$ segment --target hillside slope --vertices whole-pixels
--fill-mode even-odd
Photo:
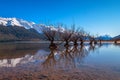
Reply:
[[[0,25],[0,41],[7,41],[20,40],[40,40],[41,38],[40,32],[39,34],[36,30],[35,30],[31,28],[29,29],[25,29],[24,27],[14,26],[6,26]]]

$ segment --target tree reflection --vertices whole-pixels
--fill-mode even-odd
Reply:
[[[89,47],[89,51],[95,51],[96,47],[96,45],[95,44],[91,44]]]
[[[88,51],[84,45],[76,46],[78,45],[70,46],[69,45],[64,47],[66,48],[61,51],[58,51],[58,49],[54,48],[51,49],[50,47],[50,53],[46,58],[46,59],[43,63],[43,67],[46,68],[52,69],[53,67],[53,69],[60,68],[66,69],[75,68],[79,67],[82,60],[87,56],[89,52]]]
[[[114,45],[120,47],[120,43],[114,43]]]
[[[43,67],[49,68],[47,67],[52,67],[56,64],[57,60],[55,58],[56,53],[55,55],[56,52],[57,54],[57,48],[53,46],[53,48],[48,48],[50,49],[50,53],[46,58],[46,59],[43,63]]]

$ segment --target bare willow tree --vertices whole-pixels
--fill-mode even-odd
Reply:
[[[79,34],[80,45],[83,45],[85,39],[87,35],[87,33],[83,30],[85,29],[80,29]]]
[[[102,38],[99,38],[99,43],[102,44]]]
[[[98,40],[96,39],[98,38],[93,35],[91,37],[89,34],[90,45],[94,44],[98,44],[97,43]]]
[[[98,38],[98,34],[96,34],[94,38],[94,44],[97,44],[99,40]]]
[[[72,24],[71,29],[68,29],[66,26],[65,29],[63,32],[59,32],[61,40],[65,42],[65,46],[68,45],[69,45],[69,43],[71,40],[71,38],[74,32],[74,24],[73,26]]]
[[[50,47],[56,47],[55,43],[54,42],[56,37],[57,31],[53,29],[50,27],[43,27],[41,30],[43,33],[46,40],[50,41]]]
[[[79,39],[79,33],[76,32],[72,35],[71,40],[72,42],[73,40],[74,45],[78,45],[78,43],[77,43]]]
[[[73,35],[71,37],[71,41],[75,44],[73,45],[78,45],[78,43],[77,43],[80,37],[79,32],[80,28],[76,28],[74,24],[73,31],[74,32]]]
[[[93,45],[95,39],[94,35],[92,35],[88,34],[89,42],[90,40],[89,44],[92,45]]]

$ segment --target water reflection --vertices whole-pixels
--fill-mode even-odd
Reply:
[[[1,44],[0,47],[0,67],[15,67],[21,65],[30,63],[32,64],[36,64],[36,63],[44,66],[45,67],[57,67],[55,68],[61,67],[65,68],[66,67],[75,67],[80,64],[80,63],[82,59],[83,58],[88,55],[88,52],[86,48],[84,47],[86,46],[76,46],[78,45],[71,46],[67,46],[60,50],[55,47],[56,48],[50,48],[50,50],[46,49],[46,46],[48,45],[42,44],[43,45],[39,44]]]
[[[95,52],[95,51],[100,49],[101,48],[103,47],[101,46],[105,46],[107,47],[111,45],[113,46],[113,45],[113,44],[105,44],[107,43],[92,45],[85,44],[83,45],[71,45],[73,46],[68,45],[64,47],[62,45],[62,49],[61,46],[53,48],[47,48],[48,44],[23,44],[19,43],[21,44],[0,44],[0,67],[11,67],[22,66],[20,65],[24,66],[24,64],[39,65],[41,69],[42,68],[50,69],[54,68],[55,69],[61,68],[64,69],[79,68],[84,61],[85,58],[90,56],[88,55],[92,53],[90,52]],[[115,45],[118,46],[120,46],[120,44],[114,44]]]
[[[17,43],[19,44],[9,43],[3,43],[5,44],[0,44],[0,59],[3,59],[8,58],[6,59],[19,58],[25,56],[27,54],[31,54],[31,55],[36,53],[37,51],[41,49],[45,49],[46,51],[46,48],[47,44],[30,44],[24,43],[26,44],[19,43],[21,44]]]
[[[61,68],[66,69],[64,68],[70,69],[71,68],[75,68],[79,67],[82,60],[82,59],[88,55],[88,52],[86,48],[84,47],[86,46],[80,46],[74,45],[76,46],[65,46],[65,49],[61,50],[63,51],[58,51],[58,50],[54,48],[52,49],[50,49],[50,53],[47,57],[45,61],[43,63],[44,69],[45,67],[48,68],[52,68],[56,69]]]
[[[36,55],[34,54],[40,50],[40,49],[44,49],[46,46],[46,44],[21,44],[7,43],[2,43],[4,44],[0,44],[0,67],[16,67],[17,65],[24,64],[30,62],[31,59],[32,61],[33,55]]]
[[[114,43],[114,46],[116,46],[120,47],[120,43]]]

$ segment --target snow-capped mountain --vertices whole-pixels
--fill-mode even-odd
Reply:
[[[13,18],[4,18],[0,17],[0,25],[9,26],[16,26],[25,27],[27,29],[33,28],[33,27],[35,23],[33,22],[29,22],[21,19]]]
[[[64,32],[65,30],[66,29],[59,27],[61,28],[56,28],[53,26],[48,26],[44,24],[37,24],[33,22],[27,21],[22,19],[14,18],[4,18],[0,17],[0,41],[6,41],[21,40],[37,40],[41,39],[39,40],[43,39],[42,29],[43,30],[48,30],[46,29],[51,30]]]
[[[105,35],[97,37],[97,39],[106,40],[111,40],[113,38],[109,35]]]
[[[0,16],[0,41],[7,41],[22,40],[37,40],[41,39],[41,35],[39,34],[40,32],[40,26],[39,26],[33,22],[29,22],[21,19],[13,18],[1,18]]]
[[[64,31],[64,28],[54,28],[54,26],[47,26],[43,24],[37,24],[33,22],[27,21],[22,19],[14,18],[4,18],[0,17],[0,25],[7,26],[15,26],[24,27],[25,29],[29,29],[33,28],[34,29],[38,32],[40,33],[41,32],[41,28],[48,28],[52,30],[59,31],[57,30],[61,31]]]
[[[41,32],[40,29],[41,31],[41,26],[44,27],[44,25],[40,24],[42,25],[35,24],[34,22],[30,22],[22,19],[14,18],[4,18],[0,17],[0,25],[7,26],[15,26],[24,27],[25,29],[29,29],[33,28],[34,29],[38,32],[40,33]]]

